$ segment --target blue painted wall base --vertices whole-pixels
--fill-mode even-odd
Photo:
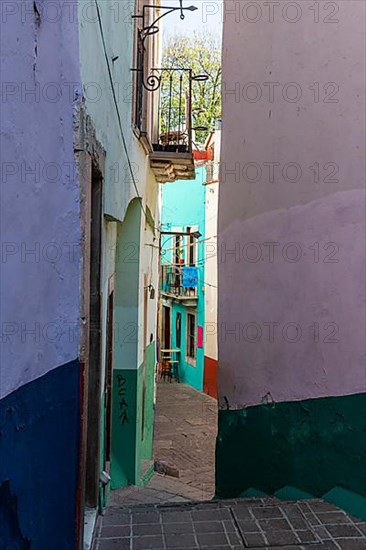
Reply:
[[[79,362],[76,360],[52,370],[44,376],[25,385],[0,401],[0,549],[9,548],[43,550],[70,550],[75,548],[75,522],[79,441]]]

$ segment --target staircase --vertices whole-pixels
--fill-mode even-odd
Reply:
[[[344,510],[350,514],[366,521],[366,498],[360,495],[340,487],[335,487],[321,496],[321,499],[334,505]],[[272,496],[284,501],[298,501],[317,498],[315,495],[312,495],[298,488],[289,486],[285,486],[275,492]],[[269,495],[258,489],[254,488],[249,488],[239,495],[244,498],[250,498],[257,497],[262,498]]]
[[[95,535],[93,550],[127,549],[132,550],[154,549],[159,550],[238,550],[244,548],[290,550],[298,549],[307,550],[353,549],[361,550],[366,548],[366,534],[365,523],[348,515],[333,505],[320,499],[303,499],[295,501],[282,501],[275,497],[255,497],[194,503],[146,505],[112,507],[108,508],[104,516],[100,517]]]

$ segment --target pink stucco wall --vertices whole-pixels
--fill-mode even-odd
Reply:
[[[272,401],[286,401],[359,392],[365,390],[364,241],[364,57],[365,3],[357,1],[334,2],[334,10],[319,2],[319,13],[313,11],[314,2],[281,2],[270,11],[263,2],[233,2],[226,0],[224,4],[223,79],[223,126],[219,224],[219,395],[232,408]]]

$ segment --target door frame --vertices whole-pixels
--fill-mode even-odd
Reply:
[[[102,176],[96,164],[92,161],[91,182],[91,189],[90,246],[89,250],[90,254],[89,318],[88,375],[86,446],[85,491],[85,504],[94,509],[98,507],[99,498],[100,456],[101,428],[101,400],[102,378],[102,297],[101,285],[102,275],[102,242],[103,220],[103,183]]]
[[[85,477],[87,450],[87,425],[89,360],[88,355],[90,335],[90,321],[89,317],[90,301],[90,263],[91,229],[90,225],[91,213],[92,181],[92,172],[93,164],[99,172],[102,182],[104,181],[105,167],[105,151],[97,140],[89,117],[85,115],[83,107],[79,105],[77,116],[79,123],[75,132],[75,161],[78,183],[80,190],[80,228],[81,276],[79,357],[80,368],[79,373],[79,448],[78,481],[76,498],[75,521],[75,549],[83,550],[84,542],[85,483]]]

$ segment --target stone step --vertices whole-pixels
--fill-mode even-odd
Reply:
[[[325,501],[335,505],[350,514],[366,521],[366,498],[363,496],[351,491],[345,489],[341,487],[335,487],[319,497]],[[275,492],[272,496],[280,500],[291,501],[299,501],[303,500],[316,499],[317,496],[309,493],[297,487],[285,486]],[[251,497],[258,497],[260,498],[270,496],[259,489],[251,487],[246,490],[239,495],[244,498]]]
[[[281,501],[275,497],[258,498],[258,497],[172,504],[110,507],[99,521],[94,550],[110,550],[127,548],[131,550],[154,548],[161,550],[209,550],[238,550],[246,548],[284,548],[295,550],[342,548],[362,549],[366,547],[366,536],[365,523],[348,515],[334,506],[320,499],[293,501]]]

